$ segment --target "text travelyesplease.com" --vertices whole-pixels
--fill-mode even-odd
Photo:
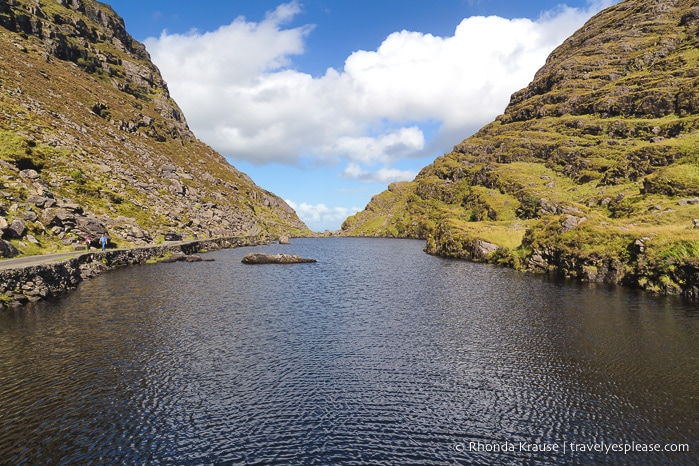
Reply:
[[[510,442],[476,442],[456,443],[453,448],[458,452],[490,452],[494,453],[505,452],[527,452],[534,453],[538,452],[571,454],[580,453],[599,453],[610,454],[619,453],[626,454],[640,452],[656,453],[661,452],[689,452],[689,445],[680,443],[666,443],[668,444],[629,442],[607,443],[584,443],[572,442],[550,443]]]

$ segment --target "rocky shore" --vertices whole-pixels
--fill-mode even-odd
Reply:
[[[11,307],[54,297],[76,288],[81,281],[91,278],[104,271],[127,266],[144,264],[148,261],[169,256],[189,257],[198,252],[245,246],[250,246],[269,243],[269,238],[256,236],[210,239],[125,249],[76,253],[69,258],[40,264],[0,270],[0,308]]]

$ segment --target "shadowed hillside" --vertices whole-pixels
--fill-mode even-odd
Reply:
[[[396,183],[374,197],[364,210],[344,221],[344,234],[425,238],[431,254],[504,264],[523,270],[552,273],[597,282],[622,283],[655,291],[699,296],[699,4],[690,0],[626,0],[596,15],[552,53],[529,86],[513,95],[505,113],[423,169],[413,182]]]
[[[72,248],[89,236],[94,238],[105,231],[119,245],[140,244],[161,240],[168,230],[203,237],[267,234],[307,234],[311,233],[284,201],[260,187],[192,134],[180,109],[170,97],[166,85],[143,45],[135,41],[125,30],[123,21],[110,7],[92,0],[0,0],[0,233],[0,257]]]

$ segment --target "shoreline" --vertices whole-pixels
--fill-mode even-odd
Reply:
[[[22,306],[26,304],[56,297],[75,289],[82,281],[93,277],[102,272],[124,267],[144,264],[150,260],[164,257],[168,254],[177,254],[185,258],[199,252],[231,248],[269,244],[275,238],[259,236],[241,236],[185,241],[149,246],[142,246],[126,249],[99,250],[31,256],[0,261],[0,310]],[[556,267],[543,271],[547,275],[555,275],[583,282],[607,283],[645,291],[658,295],[678,295],[693,301],[699,300],[699,285],[696,281],[699,276],[694,268],[690,271],[679,268],[687,275],[691,275],[693,279],[683,281],[685,287],[681,289],[666,287],[655,289],[641,286],[629,278],[639,275],[631,273],[623,274],[615,280],[591,278],[561,273]],[[475,261],[471,254],[446,254],[440,250],[430,250],[426,247],[424,251],[429,255],[473,262],[481,262],[508,267],[523,273],[537,273],[530,269],[524,270],[496,261],[492,257]],[[5,265],[14,261],[27,264],[14,267]],[[619,269],[624,264],[616,264],[612,269]],[[365,237],[360,235],[348,235],[345,237]],[[399,239],[417,239],[415,238],[395,238]]]
[[[56,297],[75,289],[79,283],[106,271],[129,266],[145,264],[149,260],[162,257],[169,253],[177,253],[189,256],[198,252],[264,244],[268,244],[273,238],[256,236],[245,236],[243,237],[228,237],[186,241],[170,244],[164,244],[123,249],[89,251],[70,253],[68,258],[45,256],[34,256],[39,263],[0,269],[0,309],[4,309],[21,306],[26,304]],[[47,262],[40,262],[42,257]]]

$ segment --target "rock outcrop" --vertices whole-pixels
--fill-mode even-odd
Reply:
[[[318,262],[314,259],[304,258],[297,255],[287,254],[276,254],[254,253],[250,253],[243,257],[241,262],[245,264],[286,264],[309,263],[313,263]]]
[[[427,253],[492,262],[526,270],[550,273],[592,281],[625,284],[659,292],[696,295],[699,266],[699,234],[693,221],[699,217],[699,206],[688,201],[699,196],[699,5],[693,0],[625,0],[597,14],[553,52],[528,87],[513,94],[505,113],[423,169],[413,182],[395,183],[373,198],[364,210],[345,220],[342,229],[345,235],[409,237],[427,239]],[[635,240],[651,237],[642,252],[634,248]],[[483,242],[498,246],[484,251]]]
[[[145,245],[157,240],[167,231],[177,231],[191,237],[208,237],[289,233],[303,235],[311,233],[282,199],[260,187],[193,135],[181,110],[170,96],[166,84],[143,46],[129,35],[121,18],[108,6],[93,0],[0,0],[0,232],[2,239],[0,257],[64,249],[106,232],[119,245]]]

